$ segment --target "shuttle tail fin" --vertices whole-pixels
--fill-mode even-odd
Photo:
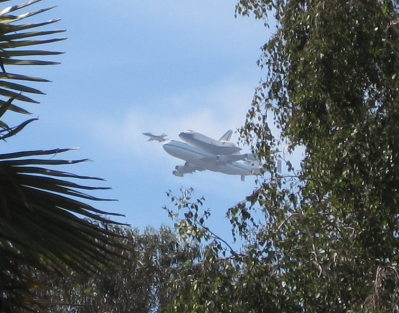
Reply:
[[[233,132],[232,130],[228,130],[219,140],[220,141],[229,141],[231,138]]]

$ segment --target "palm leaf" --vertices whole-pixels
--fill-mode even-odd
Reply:
[[[8,33],[15,32],[28,29],[31,29],[48,25],[54,23],[58,22],[61,19],[52,19],[45,22],[38,23],[22,24],[14,25],[10,25],[6,23],[2,24],[2,28],[4,29],[4,33]]]
[[[9,40],[14,40],[23,38],[27,38],[32,37],[49,35],[58,33],[65,32],[65,30],[55,30],[51,31],[38,31],[34,32],[18,33],[6,35],[5,34],[3,38]]]
[[[2,117],[12,104],[13,99],[11,97],[8,101],[2,104],[1,103],[0,112],[0,118]]]
[[[52,55],[56,55],[64,53],[62,52],[47,51],[39,50],[13,50],[7,51],[5,50],[1,52],[1,55],[4,57],[23,56],[35,56]]]
[[[8,110],[14,111],[22,114],[29,114],[31,113],[22,108],[16,106],[12,104],[8,106]],[[2,106],[8,102],[0,100],[0,106]],[[4,123],[1,121],[0,119],[0,123]]]
[[[62,32],[65,30],[39,30],[33,31],[33,29],[39,28],[59,21],[56,19],[40,23],[30,23],[20,24],[19,22],[30,17],[52,9],[53,7],[45,8],[28,12],[17,13],[20,11],[37,3],[41,2],[41,0],[32,0],[15,5],[10,6],[0,11],[0,67],[3,73],[0,73],[0,101],[5,101],[8,99],[1,99],[1,97],[8,98],[12,97],[21,102],[30,102],[37,103],[37,100],[31,98],[21,94],[21,92],[26,92],[38,94],[42,93],[40,90],[32,88],[23,84],[16,84],[13,80],[26,81],[44,82],[48,80],[19,73],[13,73],[9,71],[8,67],[18,65],[53,65],[59,63],[50,60],[30,59],[24,59],[24,57],[35,56],[47,56],[56,55],[62,53],[52,51],[32,49],[33,50],[23,49],[26,47],[35,47],[39,45],[47,44],[63,40],[66,38],[42,38],[46,36],[51,36]],[[19,113],[28,113],[25,109],[14,103],[9,109]]]
[[[40,40],[29,40],[17,41],[7,40],[3,42],[0,42],[0,49],[14,48],[19,47],[23,47],[28,46],[45,44],[65,40],[65,38],[52,38],[54,39]]]
[[[25,121],[15,127],[10,128],[9,126],[5,124],[6,126],[6,128],[0,132],[0,140],[4,140],[15,135],[21,131],[28,125],[32,122],[37,120],[37,118],[33,118]],[[1,135],[2,132],[6,132],[5,133],[4,135]]]
[[[50,7],[32,12],[29,12],[15,16],[16,15],[6,15],[0,16],[0,21],[4,23],[10,23],[22,20],[45,12],[50,10],[54,8],[55,6],[51,7]]]
[[[50,155],[67,151],[68,149],[29,151],[0,155],[0,196],[1,200],[0,211],[0,256],[2,246],[10,246],[31,264],[46,262],[49,267],[54,266],[59,269],[68,266],[80,271],[94,271],[102,264],[110,262],[113,255],[108,247],[115,246],[114,234],[105,228],[99,227],[97,223],[115,223],[103,216],[110,213],[95,208],[81,200],[100,201],[109,201],[111,200],[94,197],[83,192],[89,190],[103,190],[109,188],[89,186],[63,179],[70,178],[81,180],[98,179],[86,176],[82,176],[35,166],[36,165],[63,165],[83,162],[85,160],[66,160],[38,159],[34,157]]]
[[[17,93],[13,91],[7,89],[1,88],[0,89],[0,93],[4,94],[2,95],[6,95],[10,98],[24,101],[32,103],[38,103],[38,102],[34,100],[29,97],[25,96],[20,93]]]
[[[37,77],[31,76],[22,75],[18,74],[4,73],[0,73],[0,79],[7,79],[22,80],[40,82],[49,82],[49,80]]]
[[[28,151],[0,154],[0,307],[2,312],[12,312],[22,308],[33,309],[35,302],[28,293],[32,277],[26,276],[27,271],[21,271],[21,267],[61,272],[68,268],[83,272],[92,272],[113,261],[116,257],[114,248],[119,246],[116,240],[118,236],[107,228],[111,224],[119,224],[106,217],[120,215],[101,210],[91,205],[93,201],[112,201],[86,193],[109,189],[105,187],[86,185],[88,181],[102,181],[99,178],[69,173],[55,167],[80,163],[87,160],[66,160],[53,157],[70,149]],[[64,40],[64,38],[45,38],[63,32],[62,30],[40,30],[39,28],[53,24],[59,20],[55,19],[40,23],[19,23],[23,20],[51,9],[46,8],[20,14],[17,12],[38,3],[42,0],[32,0],[8,7],[0,11],[0,139],[6,139],[15,135],[36,119],[30,119],[10,128],[4,120],[5,113],[10,110],[23,114],[30,113],[14,101],[38,103],[30,95],[43,94],[40,90],[26,85],[30,82],[45,82],[49,80],[20,73],[9,72],[9,67],[31,65],[52,65],[58,63],[40,58],[61,54],[61,52],[39,50],[36,46]],[[9,1],[0,0],[0,3]]]
[[[11,12],[15,11],[33,4],[38,2],[42,0],[32,0],[21,4],[8,7],[0,11],[0,16],[2,16]]]
[[[21,124],[15,127],[10,127],[4,122],[0,120],[0,140],[2,139],[3,140],[16,134],[31,122],[37,119],[32,119],[21,123]],[[21,111],[22,109],[18,108],[14,108],[16,107],[12,104],[13,99],[15,98],[11,98],[6,102],[0,101],[0,119],[8,110],[13,109],[17,109],[17,110]],[[25,112],[20,112],[20,113],[24,113]]]
[[[29,87],[27,87],[23,85],[0,80],[0,86],[5,87],[12,90],[16,90],[21,92],[25,92],[39,94],[44,94],[43,92],[37,89]]]

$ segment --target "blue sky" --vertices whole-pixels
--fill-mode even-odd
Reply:
[[[179,188],[194,187],[196,195],[205,197],[207,206],[212,210],[211,226],[219,229],[223,236],[229,232],[224,218],[226,210],[249,194],[255,187],[254,178],[242,183],[239,177],[207,172],[198,173],[181,178],[171,175],[174,166],[183,162],[166,154],[158,143],[148,142],[141,132],[167,133],[171,139],[176,139],[181,130],[192,129],[219,138],[226,130],[239,128],[244,121],[245,115],[262,74],[256,63],[260,55],[260,47],[268,39],[268,31],[260,21],[244,17],[234,17],[235,1],[207,0],[178,1],[174,0],[155,0],[151,1],[125,0],[101,1],[96,0],[74,1],[54,1],[46,0],[33,7],[58,5],[55,9],[36,19],[62,18],[53,28],[67,29],[65,35],[69,40],[47,46],[46,49],[65,51],[63,55],[51,59],[63,63],[54,67],[29,68],[30,74],[47,78],[54,82],[39,86],[47,95],[39,97],[40,104],[26,106],[41,119],[2,147],[8,151],[45,148],[80,147],[78,151],[69,152],[64,158],[89,158],[94,161],[67,168],[73,172],[106,178],[104,185],[112,187],[111,191],[95,193],[99,196],[119,199],[114,203],[100,204],[100,208],[125,214],[121,221],[129,223],[134,227],[158,226],[171,223],[162,207],[170,204],[165,194],[169,189],[178,192]]]

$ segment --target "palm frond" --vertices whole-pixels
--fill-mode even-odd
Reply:
[[[16,90],[20,92],[24,92],[38,94],[44,94],[43,92],[37,89],[25,86],[20,84],[9,82],[4,81],[0,81],[0,85],[1,87],[5,87],[12,90]]]
[[[99,210],[84,201],[112,201],[108,199],[97,198],[82,191],[109,189],[105,187],[95,187],[76,183],[64,178],[69,178],[81,180],[101,180],[95,177],[81,176],[46,168],[39,167],[35,165],[60,165],[78,163],[86,160],[60,160],[36,158],[38,156],[48,156],[68,151],[68,149],[45,150],[29,151],[0,155],[0,222],[2,226],[0,230],[0,249],[5,246],[10,247],[31,262],[34,256],[33,262],[46,263],[59,269],[68,266],[80,271],[92,271],[97,269],[99,265],[110,262],[113,255],[108,247],[115,246],[114,234],[105,228],[100,227],[94,222],[107,223],[114,223],[103,215],[120,215]],[[4,245],[8,242],[12,245]]]
[[[7,15],[7,14],[0,16],[0,21],[2,21],[4,23],[10,23],[18,21],[43,13],[52,9],[56,7],[54,6],[52,7],[50,7],[38,10],[33,12],[29,12],[15,16],[16,15]]]
[[[16,126],[11,128],[7,125],[5,123],[6,127],[6,128],[1,131],[0,132],[0,140],[4,140],[15,135],[21,131],[28,125],[32,122],[37,120],[37,118],[33,118],[25,121]],[[6,134],[2,135],[3,131]]]
[[[5,73],[1,73],[0,71],[0,79],[7,79],[22,80],[40,82],[50,82],[49,80],[42,78],[31,76],[17,74]]]
[[[7,110],[9,110],[17,112],[23,114],[29,114],[31,113],[22,108],[16,106],[12,104],[8,106]],[[0,100],[0,106],[2,106],[8,103],[8,101],[4,101]],[[3,123],[1,120],[0,123]]]
[[[19,4],[10,6],[0,11],[0,66],[1,70],[0,77],[0,101],[7,101],[1,97],[9,98],[11,97],[19,101],[36,103],[38,101],[20,93],[25,92],[37,94],[43,94],[40,90],[21,84],[13,82],[15,80],[23,81],[46,82],[47,80],[18,73],[13,73],[9,71],[9,67],[19,65],[54,65],[59,63],[51,60],[29,59],[24,59],[25,57],[38,56],[48,56],[61,54],[61,52],[34,49],[30,50],[23,48],[47,44],[64,40],[66,38],[42,38],[45,36],[52,36],[64,32],[64,30],[32,30],[37,28],[49,25],[59,20],[55,19],[40,23],[34,23],[20,24],[20,21],[47,11],[54,7],[49,7],[28,12],[17,13],[19,11],[42,1],[43,0],[32,0]],[[27,111],[15,103],[8,108],[18,113],[27,113]]]
[[[86,185],[88,181],[100,182],[100,178],[74,174],[53,168],[84,162],[86,159],[74,160],[58,159],[54,157],[71,149],[53,149],[28,151],[0,154],[0,307],[2,312],[12,312],[17,309],[34,307],[35,302],[28,292],[32,277],[24,276],[25,271],[20,271],[21,267],[59,272],[69,268],[82,272],[91,272],[96,271],[120,256],[116,256],[114,248],[120,245],[115,239],[119,236],[107,227],[116,223],[107,216],[119,216],[91,206],[92,201],[113,201],[94,196],[87,193],[108,189],[107,187]],[[46,79],[9,71],[10,67],[30,65],[52,65],[58,62],[40,59],[45,57],[57,55],[62,52],[40,50],[35,46],[61,41],[65,38],[49,38],[44,36],[54,36],[64,30],[37,30],[54,23],[59,19],[54,19],[40,23],[20,23],[20,21],[52,9],[52,7],[21,13],[17,12],[38,3],[42,0],[32,0],[19,4],[0,10],[0,140],[4,140],[15,135],[36,119],[29,119],[15,126],[9,126],[3,119],[8,110],[23,114],[30,114],[18,104],[24,102],[38,103],[32,96],[44,93],[38,89],[25,85],[30,82],[49,82]],[[1,4],[9,0],[0,0]]]
[[[6,8],[0,11],[0,16],[2,16],[8,13],[15,11],[33,4],[42,1],[40,0],[32,0],[18,5],[14,5]]]
[[[38,102],[34,100],[29,97],[25,96],[20,93],[17,93],[13,91],[7,90],[9,89],[0,88],[0,93],[9,97],[10,98],[19,100],[32,103],[38,103]]]

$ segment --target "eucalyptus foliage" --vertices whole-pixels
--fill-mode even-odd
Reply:
[[[115,256],[111,249],[115,244],[115,234],[105,226],[114,223],[103,214],[110,214],[97,209],[89,203],[103,200],[85,193],[86,191],[108,189],[103,187],[93,187],[75,181],[99,180],[98,178],[68,173],[53,167],[78,163],[85,160],[62,160],[54,156],[68,151],[68,149],[25,151],[0,154],[0,311],[5,312],[24,307],[32,309],[35,302],[29,289],[35,285],[33,279],[28,275],[29,269],[51,271],[61,273],[71,268],[81,272],[96,272],[104,265],[110,263]],[[52,8],[34,9],[29,12],[20,12],[27,8],[31,8],[42,0],[33,0],[13,5],[0,10],[0,138],[5,149],[7,141],[36,119],[28,119],[17,125],[8,125],[5,118],[10,114],[30,114],[24,107],[24,103],[38,103],[32,97],[43,92],[28,85],[48,81],[40,78],[14,72],[15,66],[37,66],[57,64],[57,62],[42,59],[61,53],[35,48],[39,46],[63,40],[53,36],[64,30],[45,30],[41,28],[59,21],[55,19],[38,23],[24,23],[26,19],[50,10]]]
[[[43,312],[75,313],[86,312],[104,312],[115,313],[138,312],[144,313],[157,312],[165,312],[165,309],[176,295],[183,289],[184,285],[175,286],[174,282],[184,280],[188,271],[184,270],[186,262],[190,262],[199,256],[199,249],[198,245],[186,243],[178,239],[174,232],[165,226],[158,231],[148,228],[141,234],[138,230],[125,227],[113,227],[113,231],[121,236],[120,242],[126,248],[118,251],[124,257],[112,267],[105,269],[101,276],[88,276],[71,270],[68,277],[54,277],[51,273],[35,272],[38,283],[35,294],[39,302],[43,304]]]
[[[259,188],[243,202],[228,211],[233,233],[242,245],[241,251],[231,253],[231,248],[211,232],[198,217],[200,205],[186,196],[174,198],[181,203],[174,215],[178,229],[190,236],[191,240],[205,240],[207,251],[213,251],[211,255],[204,253],[201,265],[202,271],[188,282],[189,287],[176,299],[169,312],[399,312],[399,208],[399,76],[399,2],[392,0],[240,0],[237,6],[237,13],[263,19],[268,27],[275,29],[274,34],[262,48],[263,55],[258,64],[268,70],[266,76],[257,90],[241,133],[243,141],[249,143],[264,164],[265,176],[259,180]],[[296,167],[289,153],[299,149],[304,151]],[[285,163],[280,173],[276,165],[281,159]],[[179,218],[179,210],[185,214]]]

